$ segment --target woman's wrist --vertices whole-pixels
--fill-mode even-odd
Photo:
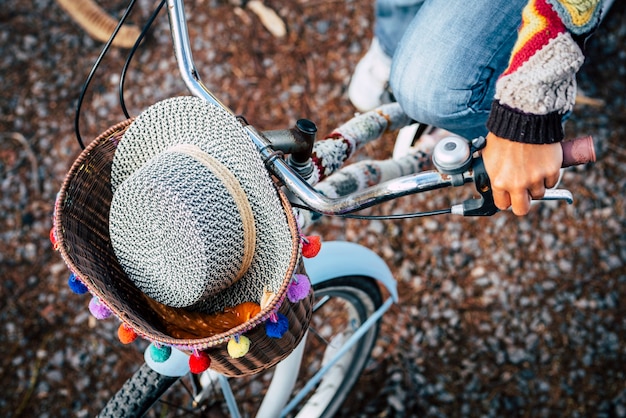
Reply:
[[[502,104],[498,101],[494,100],[487,123],[487,129],[500,138],[506,138],[512,141],[531,144],[550,144],[560,142],[564,139],[564,133],[562,123],[562,115],[557,112],[541,115],[528,114],[514,109]]]

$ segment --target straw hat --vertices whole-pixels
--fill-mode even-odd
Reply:
[[[273,183],[257,151],[239,122],[224,110],[195,97],[178,97],[159,102],[143,112],[136,120],[117,125],[101,135],[88,146],[73,165],[58,196],[55,211],[54,235],[58,248],[69,267],[97,300],[136,333],[156,343],[195,351],[223,345],[231,339],[258,331],[258,326],[282,313],[289,321],[289,329],[275,349],[281,358],[294,348],[306,329],[310,314],[311,295],[308,291],[297,300],[287,298],[288,291],[301,276],[300,235],[289,203]],[[245,323],[221,334],[206,336],[207,316],[244,302],[258,302],[269,293],[274,295],[258,314]],[[236,366],[232,374],[242,374],[255,365]],[[261,363],[268,367],[272,351],[266,348]]]

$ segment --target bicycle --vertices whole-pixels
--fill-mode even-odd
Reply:
[[[373,175],[365,189],[353,184],[349,194],[344,196],[352,165],[324,183],[317,183],[339,170],[341,164],[352,154],[343,152],[343,141],[349,137],[355,143],[361,145],[378,137],[387,130],[394,130],[411,122],[397,105],[392,104],[357,117],[339,128],[319,147],[315,147],[315,127],[310,121],[300,120],[294,129],[261,133],[241,119],[244,129],[258,149],[268,168],[291,194],[292,204],[311,210],[313,214],[350,216],[362,209],[406,195],[475,183],[480,196],[444,210],[400,216],[423,216],[445,214],[488,216],[497,212],[490,195],[488,179],[477,153],[483,144],[480,137],[470,142],[456,138],[445,140],[434,151],[434,162],[439,171],[420,172],[428,162],[424,154],[409,155],[403,160],[382,162],[361,162],[359,167],[371,165],[371,173],[386,173],[382,176]],[[370,250],[356,244],[328,242],[317,257],[305,263],[319,302],[315,305],[313,321],[323,316],[321,309],[330,307],[333,318],[337,316],[338,306],[346,310],[343,322],[321,320],[325,324],[332,322],[339,327],[331,341],[344,343],[337,349],[330,345],[319,366],[318,351],[301,345],[273,371],[271,383],[258,410],[258,416],[288,415],[294,409],[301,416],[332,416],[343,402],[367,361],[378,334],[379,320],[398,297],[394,279],[382,259]],[[187,355],[175,350],[168,362],[157,363],[146,353],[146,363],[115,396],[103,413],[116,416],[143,413],[175,382],[188,372]],[[193,65],[182,0],[168,0],[168,9],[177,58],[182,76],[192,94],[218,107],[225,108],[202,84]],[[223,376],[209,372],[192,378],[197,393],[192,403],[199,403],[213,391],[213,380],[217,380],[231,416],[239,416],[238,407],[229,380]],[[309,377],[304,377],[304,389],[289,401],[296,378],[293,370],[303,364],[313,363],[319,370]],[[340,152],[339,164],[311,166],[311,152],[319,160]],[[543,199],[573,201],[568,191],[550,190]],[[306,178],[317,187],[328,187],[338,195],[332,199],[329,190],[322,195],[307,182]],[[574,153],[589,146],[589,140],[574,143]],[[375,185],[391,172],[401,177]],[[390,296],[384,302],[378,285],[385,287]],[[320,334],[311,333],[305,343],[314,343]],[[248,391],[253,385],[241,379],[237,379]],[[574,163],[585,162],[584,158],[575,158]],[[305,223],[313,220],[318,215],[312,215]],[[282,159],[282,153],[290,155],[288,159]],[[352,263],[345,260],[359,260]]]

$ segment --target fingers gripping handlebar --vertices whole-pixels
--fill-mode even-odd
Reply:
[[[499,211],[494,202],[489,178],[485,169],[482,157],[478,157],[473,159],[474,180],[477,191],[481,195],[479,198],[469,199],[458,205],[452,206],[452,213],[467,216],[490,216]],[[562,142],[563,158],[562,168],[596,161],[596,156],[591,135],[570,141]],[[538,200],[564,200],[569,203],[573,203],[573,197],[569,191],[560,189],[547,190],[543,198]]]

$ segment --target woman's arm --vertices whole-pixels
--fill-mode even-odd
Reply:
[[[522,23],[508,66],[497,82],[496,93],[487,126],[490,132],[483,155],[486,168],[492,180],[495,203],[501,210],[512,206],[514,213],[521,215],[526,214],[530,207],[530,197],[539,198],[543,196],[546,187],[552,187],[557,179],[562,157],[557,148],[546,146],[562,141],[564,137],[562,123],[564,116],[573,109],[576,93],[576,74],[585,60],[580,43],[597,25],[600,19],[602,0],[530,0],[523,12]]]

